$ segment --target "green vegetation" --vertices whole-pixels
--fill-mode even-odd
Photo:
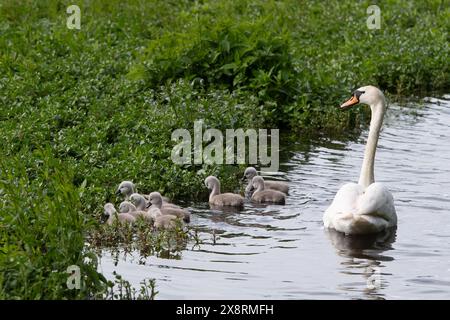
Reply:
[[[149,192],[155,190],[174,198],[204,199],[207,194],[202,182],[206,175],[215,174],[221,178],[225,189],[236,188],[239,168],[235,166],[175,165],[169,160],[172,148],[171,133],[176,128],[192,129],[194,120],[203,119],[205,126],[219,129],[240,128],[277,127],[295,131],[341,131],[359,125],[359,111],[341,113],[335,107],[354,87],[373,83],[392,95],[405,95],[449,89],[448,3],[439,0],[417,1],[380,1],[382,19],[381,30],[368,30],[366,8],[374,1],[264,1],[260,0],[218,1],[209,0],[133,1],[78,1],[81,11],[81,30],[69,30],[66,26],[66,9],[70,1],[3,0],[0,8],[0,161],[0,298],[93,298],[104,292],[110,284],[96,271],[95,261],[87,263],[84,257],[94,255],[84,245],[85,239],[106,240],[107,234],[100,235],[99,218],[103,204],[108,201],[119,203],[113,192],[121,180],[133,180],[141,191]],[[73,264],[80,265],[86,285],[80,292],[65,288],[66,267]],[[160,251],[149,249],[151,255]]]
[[[176,227],[172,229],[160,230],[154,230],[149,226],[147,222],[142,219],[138,219],[137,223],[133,226],[129,225],[120,225],[117,221],[111,225],[104,224],[100,227],[92,231],[88,236],[89,243],[95,247],[94,251],[100,248],[107,249],[113,253],[129,253],[135,251],[139,252],[141,257],[147,257],[151,255],[167,258],[180,258],[182,250],[186,247],[187,241],[194,238],[194,236],[189,237],[190,234],[188,230],[185,230],[181,221],[177,221]],[[100,254],[102,252],[95,252]]]
[[[29,163],[21,156],[7,158],[9,162],[1,161],[0,170],[1,230],[0,237],[0,298],[31,299],[84,298],[93,297],[92,293],[100,289],[106,289],[106,282],[103,276],[96,271],[96,256],[84,250],[84,234],[82,230],[89,226],[88,217],[82,213],[80,197],[85,187],[75,188],[71,181],[71,172],[66,170],[59,161],[44,153],[37,152],[35,161]],[[79,265],[81,274],[87,275],[81,290],[69,290],[66,285],[68,275],[65,270],[72,265]]]

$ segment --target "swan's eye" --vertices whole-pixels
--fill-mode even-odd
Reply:
[[[353,93],[354,96],[359,99],[360,96],[366,92],[364,91],[355,90]]]

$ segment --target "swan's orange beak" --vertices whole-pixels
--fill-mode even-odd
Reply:
[[[357,95],[353,95],[350,99],[343,103],[340,107],[342,109],[346,109],[350,107],[359,103],[359,99],[355,96]]]

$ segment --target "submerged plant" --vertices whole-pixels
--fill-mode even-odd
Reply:
[[[158,293],[156,290],[155,279],[145,279],[140,282],[140,287],[138,292],[128,281],[124,279],[118,274],[114,272],[115,279],[113,283],[111,280],[108,284],[110,288],[106,294],[102,298],[106,300],[153,300]]]
[[[124,252],[125,254],[131,252],[138,252],[141,257],[146,257],[153,255],[167,257],[173,256],[177,257],[186,246],[190,234],[181,221],[177,219],[175,227],[170,229],[157,230],[142,219],[138,219],[135,225],[115,223],[111,225],[104,224],[90,232],[88,239],[95,247],[102,249],[107,249],[113,252]]]

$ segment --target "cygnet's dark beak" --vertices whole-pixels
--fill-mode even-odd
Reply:
[[[108,220],[109,216],[109,215],[104,212],[101,216],[101,219],[100,219],[102,223],[104,223]]]
[[[246,176],[244,175],[241,180],[243,183],[246,179]]]
[[[117,189],[115,193],[116,195],[120,195],[121,193],[120,189]]]
[[[145,207],[148,209],[152,204],[150,203],[152,202],[148,202]]]

